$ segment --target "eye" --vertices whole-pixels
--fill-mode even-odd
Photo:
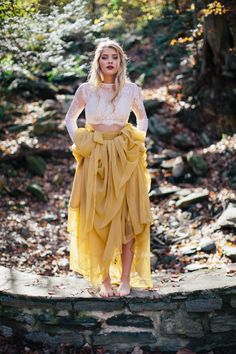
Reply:
[[[106,56],[102,56],[101,59],[104,60],[108,59],[108,57]],[[118,56],[113,56],[113,59],[116,60],[118,59]]]

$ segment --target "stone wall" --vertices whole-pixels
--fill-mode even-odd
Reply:
[[[144,291],[133,291],[129,297],[103,299],[89,293],[89,288],[83,279],[73,279],[69,277],[43,277],[30,273],[24,273],[14,270],[8,270],[0,267],[1,274],[5,274],[0,280],[0,334],[10,339],[20,337],[27,343],[43,343],[55,349],[61,343],[72,345],[78,348],[88,344],[94,348],[103,346],[107,351],[114,352],[122,349],[131,351],[136,345],[147,347],[151,350],[158,348],[163,351],[175,352],[182,348],[188,348],[198,352],[215,348],[236,345],[236,280],[232,277],[227,277],[223,270],[201,271],[195,274],[195,283],[193,274],[183,281],[182,285],[178,287],[163,286],[162,290]],[[203,288],[203,279],[205,279],[205,288]],[[77,288],[80,295],[75,294]]]

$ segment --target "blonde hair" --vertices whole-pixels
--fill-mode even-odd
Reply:
[[[100,67],[99,62],[100,57],[104,48],[113,48],[118,54],[120,58],[120,65],[118,70],[116,74],[114,85],[114,95],[111,100],[111,104],[119,94],[122,88],[126,82],[131,82],[127,75],[127,66],[126,62],[128,61],[128,57],[121,47],[118,42],[109,38],[104,39],[100,40],[96,47],[94,57],[91,63],[90,71],[88,76],[88,80],[95,89],[99,88],[103,82],[103,74]]]

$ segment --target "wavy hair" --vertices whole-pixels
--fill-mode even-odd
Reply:
[[[116,98],[119,94],[125,83],[131,81],[127,75],[127,62],[129,59],[118,42],[109,38],[104,39],[100,40],[96,47],[94,57],[91,63],[90,72],[89,70],[88,80],[95,89],[99,88],[103,82],[103,74],[100,67],[99,62],[100,57],[104,48],[113,48],[118,54],[120,58],[120,65],[115,77],[114,88],[114,95],[111,100],[112,104]]]

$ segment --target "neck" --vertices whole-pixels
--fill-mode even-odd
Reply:
[[[108,84],[114,84],[115,82],[115,77],[113,76],[108,75],[110,76],[108,76],[104,75],[104,79],[103,83]]]

